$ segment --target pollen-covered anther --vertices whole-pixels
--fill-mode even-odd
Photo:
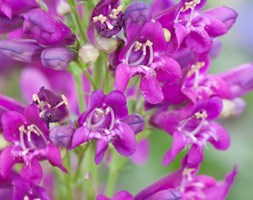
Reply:
[[[187,76],[188,77],[192,76],[192,75],[198,71],[203,67],[205,66],[205,62],[197,62],[196,64],[192,65],[190,70],[188,71]]]
[[[109,15],[110,18],[116,20],[118,17],[118,13],[119,15],[120,11],[121,13],[123,8],[122,5],[118,6],[116,9],[112,9],[111,13]]]
[[[192,0],[194,1],[186,2],[185,3],[185,4],[181,9],[180,11],[183,12],[187,11],[189,9],[194,9],[196,6],[197,5],[202,1],[200,0]]]
[[[206,111],[201,111],[203,112],[198,112],[194,114],[194,117],[197,119],[206,119],[208,115],[207,115]]]
[[[103,24],[107,21],[107,17],[101,14],[100,15],[93,17],[93,22],[95,23],[99,21],[102,25]]]
[[[169,42],[171,39],[171,33],[168,29],[164,28],[163,29],[163,30],[166,42]]]
[[[38,107],[39,107],[39,109],[43,110],[43,109],[45,106],[49,108],[52,106],[47,102],[45,101],[41,101],[38,95],[37,94],[33,94],[32,98],[35,103],[37,103]]]
[[[136,40],[134,47],[134,51],[138,51],[142,49],[143,45],[143,44],[137,41]]]

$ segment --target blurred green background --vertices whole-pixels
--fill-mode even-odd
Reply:
[[[205,151],[205,160],[202,165],[200,173],[210,175],[220,180],[237,164],[239,172],[233,187],[228,198],[230,200],[248,200],[253,199],[253,174],[251,170],[253,165],[253,119],[253,92],[244,97],[247,102],[248,107],[240,117],[220,121],[229,131],[231,135],[231,148],[225,152],[217,151],[210,144]],[[221,38],[223,45],[222,51],[218,58],[213,61],[211,70],[213,73],[217,72],[221,72],[225,70],[244,63],[252,62],[253,58],[253,27],[252,23],[253,15],[253,0],[209,0],[208,7],[212,7],[224,5],[234,8],[239,14],[237,22],[229,33]],[[150,157],[148,163],[143,166],[134,166],[130,164],[128,170],[124,171],[120,177],[120,182],[116,189],[126,189],[133,193],[136,193],[162,176],[175,170],[180,166],[181,159],[185,153],[180,154],[172,165],[164,168],[161,164],[161,160],[163,155],[171,145],[171,138],[164,133],[156,132],[150,135]],[[17,77],[20,71],[16,71],[0,77],[0,92],[20,99],[19,85]]]
[[[210,144],[205,150],[205,160],[201,167],[200,173],[210,175],[221,181],[227,173],[232,169],[234,165],[238,165],[238,175],[229,195],[228,200],[248,200],[253,199],[253,174],[252,172],[253,160],[253,94],[252,92],[244,97],[247,103],[247,108],[243,114],[239,117],[229,119],[220,121],[227,129],[231,135],[231,147],[225,152],[215,150]],[[253,58],[253,27],[252,23],[253,15],[253,0],[209,0],[207,7],[223,6],[222,5],[230,7],[236,10],[239,15],[238,20],[230,32],[221,38],[223,45],[220,55],[213,61],[211,71],[212,73],[221,72],[247,62],[252,62]],[[132,166],[131,170],[124,172],[120,178],[121,182],[118,187],[121,189],[127,189],[135,193],[164,175],[173,171],[179,167],[184,153],[181,153],[180,155],[170,167],[163,167],[161,164],[161,160],[164,154],[171,145],[171,138],[164,133],[157,132],[152,134],[150,138],[150,158],[147,164],[143,166]]]

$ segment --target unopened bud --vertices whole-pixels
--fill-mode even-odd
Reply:
[[[66,69],[71,61],[74,59],[74,53],[68,49],[64,47],[53,47],[51,48],[47,48],[44,50],[43,51],[41,55],[41,61],[44,67],[45,67],[62,70]]]
[[[98,37],[96,40],[96,44],[99,50],[100,50],[108,54],[112,53],[113,52],[117,49],[120,43],[120,39],[116,37],[107,38],[103,37]]]
[[[70,13],[71,12],[71,8],[70,6],[66,1],[62,0],[58,3],[57,8],[57,13],[62,16],[63,16]]]
[[[49,137],[53,144],[55,144],[55,145],[67,148],[71,145],[72,137],[75,130],[74,128],[68,125],[63,125],[53,128],[50,132],[50,133]]]
[[[97,48],[90,44],[86,44],[82,46],[79,50],[78,54],[81,60],[86,64],[90,64],[95,63],[99,56],[99,50]]]
[[[24,62],[28,62],[28,63],[40,61],[40,59],[41,53],[43,49],[36,41],[28,39],[14,39],[12,40],[4,40],[0,41],[0,52],[4,55],[14,60]]]
[[[135,134],[139,133],[140,132],[144,129],[144,120],[142,116],[137,114],[131,114],[133,115],[129,115],[123,119],[121,121],[127,124],[134,130]]]
[[[226,118],[236,116],[238,116],[245,110],[246,104],[244,100],[240,98],[236,98],[232,100],[224,99],[223,100],[223,109],[221,115],[222,118]]]

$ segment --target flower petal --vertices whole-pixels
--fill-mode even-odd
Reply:
[[[126,98],[122,92],[117,90],[109,93],[105,98],[104,103],[113,109],[115,116],[121,119],[122,118],[126,116],[127,116],[128,112]]]
[[[16,162],[14,157],[12,153],[13,147],[14,146],[9,146],[5,148],[1,151],[0,158],[0,175],[4,177],[7,177],[12,168],[12,167]]]
[[[100,139],[102,140],[98,140],[96,146],[95,161],[96,164],[99,164],[102,160],[107,149],[109,145],[109,142],[106,140]]]
[[[59,148],[51,144],[48,144],[46,148],[46,157],[50,163],[54,166],[56,166],[62,170],[63,172],[67,173],[67,169],[63,166],[62,162],[61,153]]]
[[[214,135],[209,141],[214,147],[220,150],[225,150],[229,148],[230,144],[230,137],[228,131],[222,126],[219,123],[213,122],[210,123],[211,130],[213,130]]]
[[[183,150],[187,144],[185,136],[180,132],[179,131],[175,131],[173,134],[173,139],[172,148],[168,151],[166,153],[163,158],[162,163],[164,166],[168,165],[172,162],[179,152]]]
[[[11,142],[19,141],[19,128],[26,123],[26,118],[21,114],[17,112],[13,111],[8,111],[2,115],[2,119],[3,133],[4,138],[8,141]]]
[[[146,100],[150,103],[153,104],[157,104],[161,102],[162,102],[163,98],[164,98],[162,90],[160,85],[156,78],[152,75],[150,76],[143,76],[141,80],[140,87],[141,90],[145,99]]]
[[[69,149],[69,150],[74,148],[85,142],[89,140],[89,134],[90,132],[87,127],[81,127],[77,129],[74,133],[72,139],[72,143],[70,148]]]
[[[115,76],[115,85],[116,89],[122,91],[123,93],[126,89],[129,81],[131,77],[131,71],[128,65],[127,65],[123,63],[122,63],[118,65],[116,69]]]
[[[119,128],[121,132],[113,139],[112,143],[116,149],[121,155],[128,156],[132,155],[135,151],[137,146],[137,142],[135,136],[135,134],[133,130],[128,124],[121,122],[119,126]]]

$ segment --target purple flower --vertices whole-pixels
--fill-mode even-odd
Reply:
[[[93,24],[99,35],[109,38],[110,37],[117,34],[121,29],[123,25],[123,18],[122,7],[119,0],[100,0],[99,2],[94,9],[91,16],[91,20]]]
[[[181,71],[180,67],[176,61],[169,57],[164,54],[166,50],[166,40],[164,35],[164,31],[162,27],[159,22],[147,21],[142,27],[137,35],[131,34],[127,39],[127,43],[125,47],[123,47],[119,56],[119,59],[122,63],[118,65],[116,69],[115,80],[115,85],[118,90],[125,91],[126,88],[131,77],[138,75],[141,75],[141,79],[140,88],[142,92],[144,97],[149,103],[156,104],[161,102],[164,98],[162,90],[161,85],[167,82],[174,82],[178,81],[181,77]],[[133,23],[131,30],[134,27],[139,28],[138,24],[134,25]]]
[[[121,155],[128,156],[132,155],[135,152],[137,143],[136,142],[134,128],[131,127],[133,124],[122,121],[124,119],[128,116],[128,111],[124,94],[119,91],[113,91],[106,96],[101,90],[97,90],[92,93],[90,100],[90,105],[89,109],[80,116],[78,120],[79,127],[76,131],[73,136],[72,144],[71,149],[85,142],[93,140],[97,140],[97,145],[95,159],[96,164],[100,163],[104,156],[105,152],[108,147],[110,142],[114,145],[115,148]]]
[[[72,45],[75,41],[75,36],[71,31],[64,23],[57,19],[55,19],[48,13],[39,9],[33,9],[28,12],[24,14],[23,13],[24,23],[23,29],[26,34],[27,34],[32,38],[38,41],[38,43],[45,46],[66,45]]]
[[[157,114],[152,120],[155,125],[165,130],[173,136],[173,143],[171,149],[166,152],[163,159],[163,165],[167,165],[171,163],[180,151],[182,151],[185,147],[189,145],[191,146],[187,156],[187,163],[190,167],[194,167],[198,166],[203,159],[203,151],[205,146],[208,141],[216,148],[220,150],[225,150],[229,147],[230,143],[229,135],[227,131],[221,125],[217,123],[212,121],[220,116],[223,107],[221,99],[217,97],[213,97],[208,100],[202,101],[198,101],[195,105],[191,103],[188,104],[183,108],[179,110],[168,111],[164,111]]]
[[[28,39],[15,39],[11,40],[4,40],[0,41],[0,52],[4,55],[11,58],[11,59],[22,62],[26,62],[30,63],[32,62],[36,62],[40,61],[40,57],[42,50],[43,52],[43,47],[40,46],[36,41]]]
[[[134,200],[133,196],[127,191],[123,191],[125,190],[119,192],[110,200]],[[96,200],[109,200],[111,199],[103,195],[97,195]]]
[[[237,13],[230,8],[226,7],[221,7],[206,11],[202,13],[200,11],[204,6],[207,0],[203,0],[197,1],[181,0],[178,4],[163,12],[161,15],[157,16],[158,21],[167,29],[172,33],[172,39],[169,44],[169,52],[173,52],[179,48],[180,46],[189,48],[191,50],[197,53],[201,53],[210,50],[212,43],[212,38],[223,35],[231,28],[235,21],[237,17]]]
[[[2,117],[3,135],[6,140],[11,144],[4,148],[0,156],[0,172],[3,177],[7,176],[11,169],[14,164],[19,163],[24,163],[23,169],[26,169],[26,166],[31,166],[31,163],[36,163],[40,160],[47,160],[53,165],[58,167],[64,171],[66,171],[62,164],[60,152],[59,148],[52,144],[49,139],[49,131],[46,124],[39,116],[39,110],[37,106],[33,104],[26,108],[23,114],[19,113],[15,111],[9,111],[3,114]],[[36,165],[36,169],[38,170],[40,165]]]
[[[225,180],[220,182],[217,181],[212,177],[205,175],[196,175],[197,171],[193,168],[183,168],[176,171],[169,175],[167,175],[146,188],[136,195],[134,199],[137,200],[148,200],[163,199],[180,200],[178,199],[187,200],[191,199],[202,200],[212,200],[217,199],[221,200],[226,198],[231,187],[237,174],[237,168],[234,168],[230,173],[226,175]]]
[[[51,91],[42,87],[39,92],[38,94],[33,94],[33,101],[38,107],[40,112],[39,114],[40,116],[47,124],[51,122],[58,122],[65,118],[66,117],[68,113],[67,109],[67,105],[68,103],[66,98],[64,95],[60,96],[59,96],[55,94]]]
[[[44,49],[41,55],[41,61],[44,67],[61,70],[66,70],[69,65],[69,63],[73,60],[75,56],[73,52],[68,49],[64,47],[54,47],[50,48],[46,48],[45,51]]]

